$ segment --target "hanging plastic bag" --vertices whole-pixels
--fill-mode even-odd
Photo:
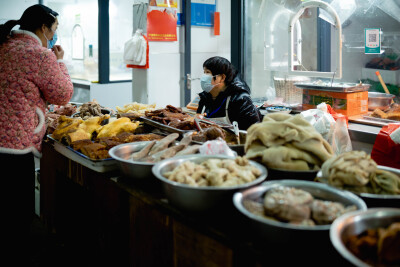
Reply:
[[[133,37],[125,43],[124,50],[124,61],[127,65],[127,67],[136,68],[148,68],[148,50],[149,50],[147,38],[142,34],[142,29],[137,29]]]
[[[300,114],[317,130],[328,143],[332,144],[332,138],[336,123],[334,119],[330,113],[328,111],[326,103],[322,103],[317,106],[317,109],[311,109],[301,112]]]
[[[347,122],[345,117],[344,116],[342,117],[338,117],[336,121],[335,128],[333,133],[332,142],[332,148],[335,154],[338,155],[352,150],[352,146],[347,126]]]
[[[340,113],[338,113],[335,111],[334,110],[329,104],[326,104],[327,110],[332,116],[335,120],[336,122],[338,118],[343,118],[345,120],[347,128],[348,128],[348,118],[347,116]]]
[[[400,123],[392,123],[394,124],[389,124],[382,127],[376,138],[371,154],[371,158],[376,161],[377,164],[400,169]]]
[[[326,103],[322,103],[317,106],[317,109],[312,109],[305,111],[301,112],[301,114],[323,137],[332,147],[335,154],[338,155],[344,152],[352,151],[352,146],[349,134],[347,125],[348,121],[344,115],[337,113]]]

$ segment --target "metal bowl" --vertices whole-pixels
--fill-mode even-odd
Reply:
[[[382,110],[388,109],[392,101],[395,96],[393,94],[389,94],[376,92],[368,92],[368,110],[374,110],[377,108],[378,108]]]
[[[152,141],[141,141],[143,142],[138,142],[122,144],[118,145],[114,147],[109,150],[109,155],[118,162],[119,167],[121,171],[125,176],[130,177],[136,179],[149,179],[154,178],[153,174],[151,170],[155,163],[143,162],[130,160],[129,158],[132,153],[139,151]]]
[[[379,207],[400,207],[400,195],[384,195],[380,194],[364,193],[352,192],[355,194],[359,196],[364,200],[368,207],[368,208]],[[380,165],[378,165],[378,169],[389,171],[399,176],[400,176],[400,169],[397,169]],[[317,177],[322,177],[322,173],[320,170],[317,175]]]
[[[267,176],[267,169],[262,165],[250,160],[250,164],[257,167],[261,171],[261,175],[255,180],[249,183],[230,187],[218,187],[214,186],[202,187],[196,187],[189,185],[171,181],[164,177],[164,173],[172,170],[179,165],[186,161],[191,161],[199,164],[200,163],[209,159],[227,159],[232,157],[217,155],[206,155],[199,154],[193,155],[182,156],[164,160],[156,164],[152,169],[153,174],[162,182],[162,186],[167,198],[171,204],[179,208],[188,212],[206,212],[220,208],[225,208],[232,205],[232,196],[237,191],[245,189],[258,184],[265,180]]]
[[[321,225],[309,226],[297,225],[273,220],[256,215],[247,210],[243,204],[244,200],[250,200],[259,202],[263,202],[263,198],[266,192],[274,188],[281,186],[293,187],[304,190],[310,193],[314,198],[324,200],[339,202],[346,206],[351,205],[355,205],[360,210],[366,210],[367,207],[363,200],[354,194],[334,188],[325,184],[314,182],[298,180],[279,180],[275,181],[267,181],[258,186],[234,194],[233,201],[234,205],[237,209],[241,213],[250,220],[251,226],[253,230],[255,239],[262,239],[272,243],[298,245],[302,246],[306,243],[311,248],[313,246],[326,246],[330,245],[328,233],[331,225]]]
[[[367,210],[350,212],[339,217],[333,223],[330,230],[330,239],[337,252],[348,261],[356,266],[371,266],[362,261],[349,251],[345,245],[349,236],[357,235],[368,229],[375,229],[381,227],[387,228],[391,223],[400,222],[400,209],[396,208],[373,208]]]

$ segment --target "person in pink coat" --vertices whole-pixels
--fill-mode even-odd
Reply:
[[[58,24],[58,13],[43,5],[38,4],[27,8],[19,20],[10,20],[0,26],[0,164],[3,172],[9,173],[6,177],[2,177],[2,196],[7,198],[0,204],[7,219],[10,224],[10,229],[2,228],[14,236],[7,245],[11,250],[24,245],[34,213],[34,185],[35,173],[34,156],[41,157],[41,143],[46,131],[45,114],[47,103],[65,105],[70,101],[73,93],[73,86],[66,66],[63,62],[64,51],[60,45],[53,45]],[[20,25],[18,30],[12,30],[16,25]]]

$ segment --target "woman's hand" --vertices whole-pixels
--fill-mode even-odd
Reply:
[[[195,118],[202,119],[207,115],[206,113],[200,114],[198,112],[195,116]]]
[[[59,45],[54,45],[52,49],[52,50],[55,54],[57,58],[57,60],[62,59],[63,59],[64,53],[64,52],[63,48]]]

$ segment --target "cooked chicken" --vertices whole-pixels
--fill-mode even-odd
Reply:
[[[77,130],[79,126],[83,121],[82,119],[78,118],[72,118],[62,115],[59,118],[59,122],[58,126],[54,131],[52,135],[53,138],[59,141],[61,141],[62,138],[66,136],[66,134]]]
[[[92,134],[97,131],[102,127],[101,124],[103,121],[110,118],[110,115],[103,115],[101,116],[91,117],[83,121],[78,127],[75,131],[67,134],[67,140],[68,144],[70,144],[78,140],[87,139],[92,139]]]
[[[99,138],[104,137],[108,137],[115,136],[123,132],[132,132],[132,134],[139,125],[139,122],[131,122],[130,118],[123,117],[125,118],[120,118],[113,121],[101,127],[98,131],[97,137]]]

